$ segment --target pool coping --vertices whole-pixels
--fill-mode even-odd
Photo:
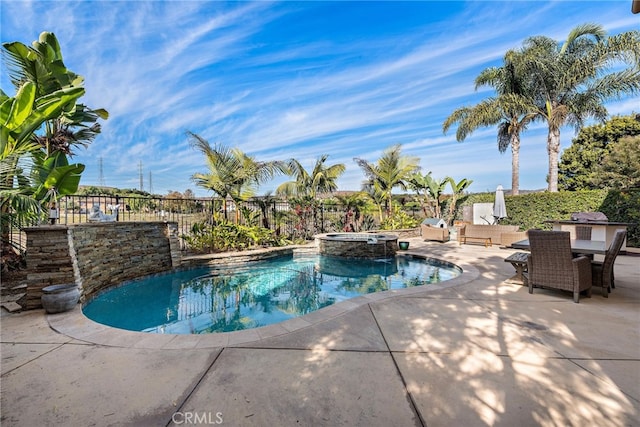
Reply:
[[[426,256],[421,252],[405,251],[404,255],[433,259],[442,262],[455,265],[462,270],[461,274],[453,279],[425,286],[391,290],[363,295],[336,303],[305,315],[286,320],[275,324],[239,331],[204,334],[161,334],[131,331],[112,327],[95,322],[84,315],[80,305],[67,312],[47,315],[47,321],[53,330],[70,338],[83,342],[105,346],[147,349],[185,349],[229,347],[259,341],[263,339],[281,336],[330,320],[363,306],[396,298],[413,297],[466,284],[478,278],[480,273],[476,267],[465,262],[453,263],[436,257]]]

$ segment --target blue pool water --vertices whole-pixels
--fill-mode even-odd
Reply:
[[[281,322],[363,294],[424,285],[452,279],[462,272],[457,266],[439,261],[403,256],[385,260],[359,260],[335,258],[316,255],[296,255],[248,264],[244,267],[214,270],[203,268],[167,273],[129,282],[101,293],[83,307],[84,314],[96,322],[127,330],[157,333],[188,334],[212,333],[248,329]]]

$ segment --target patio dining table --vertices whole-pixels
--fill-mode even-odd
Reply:
[[[585,240],[571,239],[571,248],[573,253],[606,255],[608,248],[606,245],[605,241],[591,240]],[[528,238],[520,241],[514,242],[511,246],[516,249],[530,250],[530,244]]]

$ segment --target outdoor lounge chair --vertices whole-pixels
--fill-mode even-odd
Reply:
[[[533,293],[533,286],[563,290],[573,292],[574,303],[579,303],[579,293],[587,290],[587,297],[591,296],[592,279],[591,262],[587,257],[581,256],[573,259],[572,254],[570,236],[570,232],[556,231],[529,230],[530,253],[527,260],[529,293]]]
[[[627,234],[626,230],[619,229],[621,230],[616,230],[612,243],[605,256],[604,261],[591,261],[591,264],[594,286],[602,288],[602,293],[604,297],[608,297],[608,293],[615,287],[614,278],[614,268],[615,260],[620,251]]]

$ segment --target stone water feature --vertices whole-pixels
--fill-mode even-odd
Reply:
[[[363,259],[380,259],[393,258],[398,250],[398,236],[391,234],[367,233],[329,233],[315,236],[316,245],[319,254],[324,255],[346,258]]]
[[[27,237],[26,276],[26,309],[40,308],[43,288],[54,285],[75,284],[80,291],[81,302],[102,290],[139,277],[170,270],[180,265],[180,254],[177,223],[173,222],[99,222],[68,225],[53,225],[24,228]]]

